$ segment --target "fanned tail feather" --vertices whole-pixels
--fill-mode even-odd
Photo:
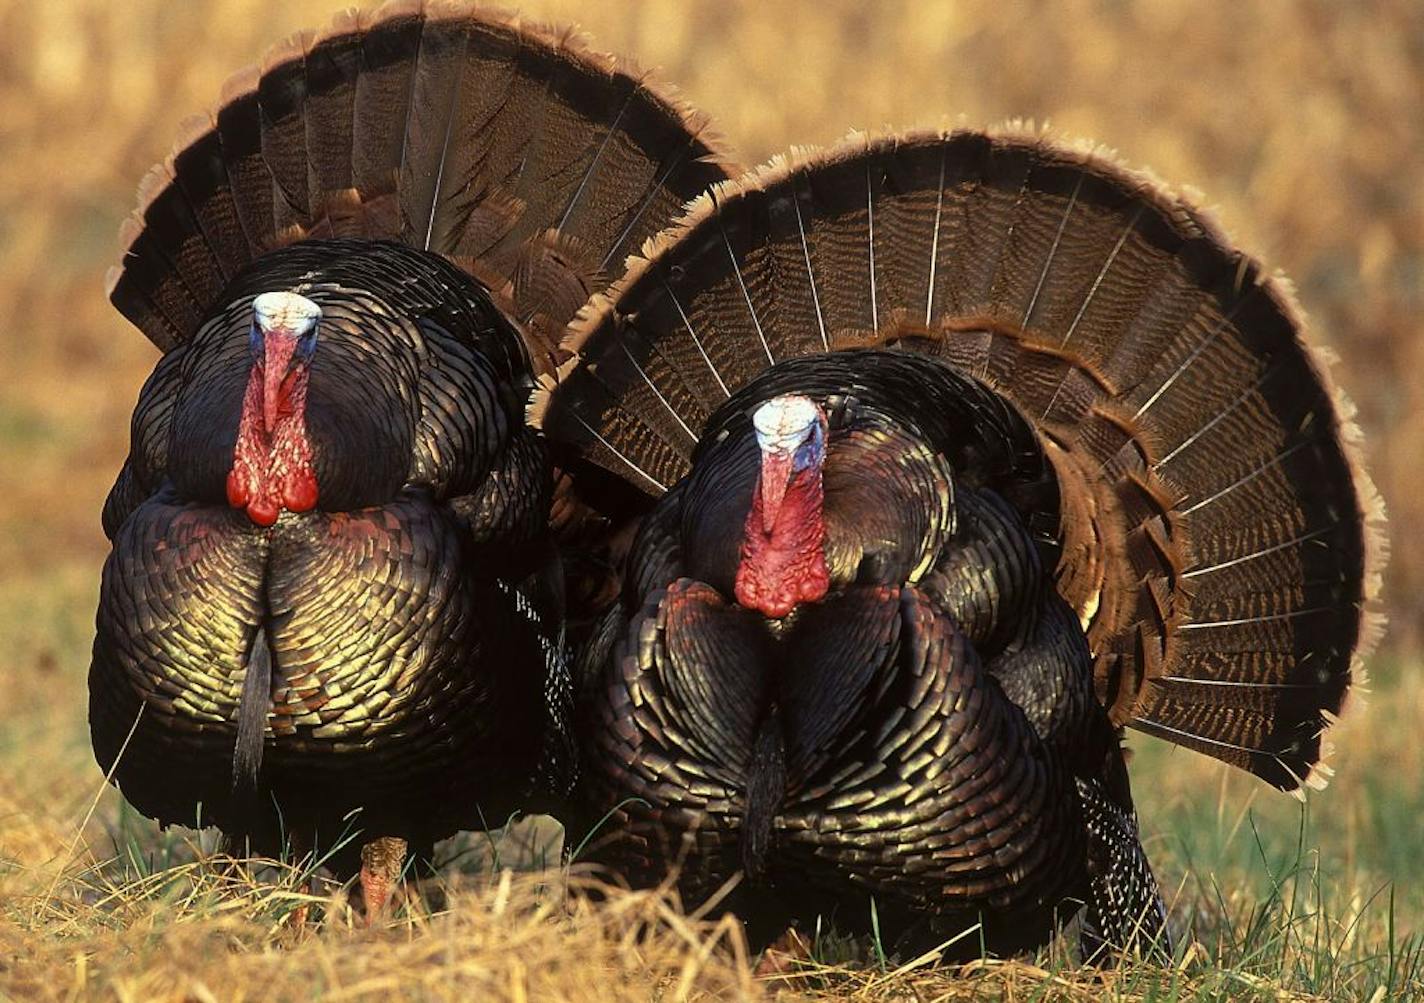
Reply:
[[[1250,770],[1283,790],[1322,782],[1320,734],[1340,710],[1370,640],[1382,553],[1379,502],[1355,457],[1350,411],[1301,335],[1303,323],[1286,284],[1229,244],[1202,212],[1148,176],[1127,170],[1097,151],[1011,130],[853,139],[826,151],[783,158],[698,200],[678,225],[652,240],[621,282],[585,307],[565,346],[574,355],[534,400],[533,414],[549,434],[654,495],[687,471],[695,437],[717,405],[776,360],[873,344],[936,356],[998,390],[1034,423],[1055,466],[1062,500],[1052,531],[1061,547],[1058,588],[1079,612],[1095,652],[1098,689],[1114,719]]]
[[[396,0],[371,13],[341,13],[326,31],[302,33],[274,47],[258,66],[239,71],[224,88],[219,110],[190,124],[176,149],[140,188],[139,207],[123,230],[124,258],[108,277],[114,304],[164,351],[190,336],[237,270],[265,252],[308,238],[355,237],[396,240],[446,255],[491,287],[514,318],[530,327],[532,356],[547,364],[567,322],[589,294],[690,198],[728,176],[723,148],[702,119],[633,65],[587,50],[573,33],[521,22],[465,4]]]

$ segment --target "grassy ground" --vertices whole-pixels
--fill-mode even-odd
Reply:
[[[470,853],[446,870],[451,888],[442,908],[419,908],[382,931],[352,931],[335,899],[300,944],[281,921],[302,895],[299,873],[234,871],[213,857],[212,836],[156,832],[104,788],[87,746],[84,679],[103,544],[97,511],[126,446],[127,413],[156,353],[102,302],[101,279],[138,177],[164,153],[180,119],[211,101],[223,76],[289,30],[325,22],[331,0],[204,0],[192,3],[0,0],[0,652],[0,999],[449,999],[850,998],[923,1000],[969,998],[1391,998],[1424,991],[1424,866],[1417,857],[1424,811],[1423,690],[1416,654],[1424,617],[1424,533],[1424,493],[1408,489],[1424,442],[1424,198],[1424,7],[1408,0],[1367,3],[1004,2],[744,4],[528,1],[531,16],[581,21],[604,47],[636,52],[711,113],[751,163],[793,143],[827,142],[853,127],[988,123],[1022,115],[1116,146],[1127,160],[1208,192],[1230,232],[1295,278],[1318,335],[1342,356],[1340,378],[1359,402],[1373,469],[1397,527],[1387,590],[1394,627],[1367,701],[1355,701],[1337,732],[1336,781],[1304,808],[1208,761],[1139,739],[1133,771],[1150,851],[1169,894],[1183,945],[1176,968],[1129,970],[1101,977],[1073,969],[1062,945],[1030,961],[947,972],[876,954],[873,945],[821,944],[822,966],[780,983],[753,981],[735,928],[687,916],[660,895],[617,895],[598,908],[559,874],[508,879]]]

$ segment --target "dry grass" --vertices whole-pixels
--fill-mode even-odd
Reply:
[[[457,877],[446,908],[370,933],[347,930],[341,908],[297,946],[277,922],[295,903],[296,875],[282,871],[255,882],[123,813],[92,765],[84,720],[84,678],[103,543],[97,511],[126,446],[128,412],[156,353],[103,302],[100,282],[139,176],[165,152],[180,119],[210,103],[223,76],[289,30],[326,22],[332,0],[0,1],[0,514],[0,999],[480,998],[543,999],[753,998],[778,991],[811,998],[913,999],[1282,996],[1367,997],[1419,991],[1424,902],[1418,819],[1424,811],[1424,756],[1417,741],[1424,692],[1412,660],[1424,621],[1424,533],[1424,493],[1409,489],[1424,443],[1424,96],[1424,6],[1410,0],[1350,3],[1120,2],[814,2],[780,3],[528,0],[529,15],[582,22],[600,44],[662,67],[754,162],[790,144],[830,141],[850,129],[1033,118],[1116,147],[1126,159],[1208,193],[1230,233],[1295,279],[1317,335],[1342,356],[1340,379],[1359,403],[1373,470],[1391,511],[1396,546],[1386,585],[1394,627],[1371,703],[1353,706],[1338,734],[1337,782],[1313,802],[1305,830],[1297,807],[1206,761],[1145,742],[1134,771],[1153,859],[1177,895],[1174,921],[1197,938],[1176,972],[1124,971],[1099,982],[1055,956],[961,972],[884,970],[864,945],[851,945],[852,966],[817,969],[787,984],[752,983],[732,929],[685,918],[658,895],[621,895],[602,908],[533,879]],[[841,960],[847,946],[828,944],[821,955]]]

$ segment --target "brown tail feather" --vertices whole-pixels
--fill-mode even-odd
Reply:
[[[578,444],[589,458],[655,494],[685,473],[696,434],[714,408],[775,360],[873,342],[941,356],[1004,393],[1036,424],[1058,472],[1062,501],[1059,589],[1078,609],[1096,653],[1099,693],[1117,720],[1218,757],[1290,790],[1319,780],[1320,738],[1356,676],[1380,562],[1378,501],[1347,444],[1349,415],[1300,335],[1302,324],[1284,285],[1227,243],[1199,211],[1152,180],[1097,154],[1024,134],[959,133],[864,141],[774,164],[697,202],[678,226],[651,242],[622,282],[586,308],[566,346],[578,356],[535,402],[534,413],[551,435]]]
[[[258,68],[241,71],[224,88],[222,106],[185,139],[141,191],[139,208],[124,233],[125,259],[110,274],[110,296],[117,307],[165,351],[189,336],[234,274],[255,256],[299,240],[330,235],[391,239],[446,254],[495,286],[538,341],[554,342],[587,294],[693,196],[729,175],[720,145],[705,123],[644,73],[612,57],[589,52],[571,33],[522,23],[463,4],[432,4],[403,0],[371,14],[342,14],[323,34],[303,33],[274,47]]]
[[[336,16],[330,28],[325,43],[310,49],[304,59],[304,89],[306,96],[303,118],[308,162],[307,189],[319,199],[325,194],[345,192],[355,187],[354,166],[354,135],[356,114],[357,86],[362,66],[362,48],[357,19],[350,12]],[[322,214],[319,205],[314,214]]]

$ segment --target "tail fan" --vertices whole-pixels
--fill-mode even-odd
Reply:
[[[1055,466],[1061,499],[1059,589],[1081,616],[1095,655],[1098,691],[1115,720],[1250,770],[1283,790],[1325,783],[1320,735],[1338,713],[1378,624],[1371,610],[1383,557],[1380,502],[1354,456],[1350,410],[1301,336],[1302,321],[1285,283],[1230,245],[1203,213],[1150,178],[1125,169],[1097,152],[1010,130],[853,139],[827,151],[783,159],[699,199],[679,224],[650,242],[619,284],[586,307],[565,344],[577,356],[546,384],[531,411],[547,432],[654,496],[678,481],[710,412],[761,371],[785,358],[867,345],[933,354],[999,391],[1033,422]]]
[[[604,279],[694,196],[728,175],[721,145],[701,118],[633,65],[587,50],[573,34],[478,10],[471,4],[394,0],[373,13],[342,13],[324,33],[303,33],[275,47],[260,64],[230,78],[217,111],[189,123],[186,136],[140,186],[139,207],[124,227],[125,255],[109,276],[110,299],[165,352],[191,335],[235,272],[265,252],[308,238],[351,236],[394,240],[447,255],[490,287],[531,334],[531,356],[547,367],[567,321]]]

